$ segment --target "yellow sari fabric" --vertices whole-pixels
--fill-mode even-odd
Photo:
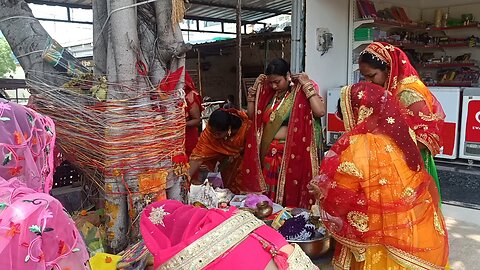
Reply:
[[[318,179],[321,193],[321,204],[323,220],[326,227],[337,241],[333,264],[336,269],[436,269],[446,269],[448,258],[448,238],[445,223],[438,202],[438,192],[432,178],[423,166],[421,155],[417,147],[415,134],[402,115],[401,106],[393,95],[381,87],[370,83],[361,83],[345,87],[341,90],[341,103],[343,119],[347,132],[333,145],[323,161],[320,175]]]
[[[344,260],[337,256],[333,261],[337,269],[444,269],[448,252],[445,226],[441,212],[437,209],[437,205],[426,188],[419,194],[415,194],[429,173],[425,171],[416,172],[409,169],[402,152],[391,139],[384,135],[364,134],[350,137],[350,146],[343,153],[341,157],[341,164],[352,164],[350,168],[341,169],[335,176],[338,187],[365,194],[367,200],[381,204],[388,204],[400,201],[405,198],[412,197],[411,203],[416,206],[398,212],[382,213],[380,207],[372,207],[372,212],[367,214],[368,218],[363,220],[360,214],[356,216],[354,211],[348,212],[351,224],[361,230],[367,230],[374,233],[369,234],[362,238],[362,242],[351,241],[338,236],[338,242],[342,245],[341,249],[348,249],[347,253],[350,257],[351,264],[343,265]],[[381,238],[386,241],[385,245],[376,245]],[[358,254],[356,259],[354,254]]]
[[[441,106],[434,96],[421,80],[416,76],[411,76],[401,80],[398,86],[396,95],[399,100],[406,109],[412,128],[416,134],[418,141],[425,145],[432,154],[435,155],[439,153],[442,144],[441,133],[445,116]]]

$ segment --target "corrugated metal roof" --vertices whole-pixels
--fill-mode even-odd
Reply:
[[[236,22],[236,10],[237,0],[189,0],[190,4],[187,4],[187,11],[186,18],[231,22]],[[249,23],[256,22],[281,14],[290,13],[292,4],[291,0],[242,0],[242,23]]]
[[[237,0],[189,0],[186,5],[187,9],[186,16],[187,19],[194,19],[229,22],[236,23],[236,10]],[[242,23],[252,23],[281,14],[285,14],[291,12],[292,0],[242,0]],[[37,4],[44,4],[65,6],[69,6],[73,8],[91,8],[92,0],[26,0],[27,2]],[[158,0],[162,2],[166,0]]]

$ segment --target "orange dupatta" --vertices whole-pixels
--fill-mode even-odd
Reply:
[[[337,241],[333,264],[336,269],[445,269],[448,258],[448,237],[442,214],[438,207],[438,193],[429,173],[424,169],[422,159],[416,144],[415,137],[406,120],[401,116],[402,110],[396,99],[387,91],[380,86],[369,83],[359,83],[352,86],[343,87],[341,94],[341,104],[345,127],[347,131],[332,147],[323,161],[319,178],[319,187],[322,194],[321,205],[324,224]]]
[[[397,97],[403,106],[407,109],[406,116],[409,120],[411,127],[417,135],[417,140],[426,146],[432,154],[434,156],[439,153],[442,145],[441,134],[445,116],[441,105],[428,88],[420,79],[417,72],[410,62],[406,54],[400,49],[390,44],[383,42],[373,42],[363,51],[373,55],[382,61],[388,64],[390,71],[386,87],[393,95]]]

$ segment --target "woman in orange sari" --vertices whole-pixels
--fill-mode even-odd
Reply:
[[[291,75],[289,64],[283,59],[278,58],[271,61],[266,68],[265,73],[259,76],[253,87],[249,89],[248,98],[248,113],[253,122],[253,126],[248,136],[243,165],[243,181],[241,187],[242,191],[251,192],[263,192],[277,203],[292,207],[303,207],[307,208],[314,202],[307,189],[307,183],[318,173],[319,157],[319,147],[321,140],[321,127],[319,119],[325,112],[325,104],[319,94],[317,85],[304,74]]]
[[[405,53],[400,49],[390,44],[382,42],[373,42],[362,52],[359,61],[360,71],[364,76],[366,80],[384,87],[388,90],[399,100],[401,105],[406,108],[405,115],[409,120],[410,126],[416,135],[419,147],[427,170],[432,176],[435,181],[440,193],[440,186],[436,168],[433,157],[440,153],[440,149],[442,145],[441,134],[443,126],[445,115],[440,104],[430,91],[420,79],[417,72],[410,62]]]
[[[199,140],[190,157],[190,167],[189,171],[190,177],[194,175],[202,164],[205,164],[212,172],[219,161],[222,178],[225,186],[233,191],[238,191],[236,184],[240,172],[241,162],[246,136],[251,123],[247,116],[244,112],[234,109],[218,109],[210,115],[207,127],[201,134]]]
[[[341,92],[341,115],[347,132],[334,144],[323,160],[320,174],[311,184],[316,185],[325,226],[337,241],[333,262],[334,269],[446,269],[448,257],[448,239],[444,220],[438,204],[438,192],[431,177],[423,165],[422,157],[417,147],[417,140],[407,121],[402,115],[402,109],[396,98],[382,87],[366,82],[343,88]]]

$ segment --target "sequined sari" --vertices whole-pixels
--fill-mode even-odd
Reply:
[[[398,98],[400,102],[406,109],[405,114],[409,121],[411,128],[415,133],[418,141],[427,147],[423,152],[425,166],[430,169],[431,174],[437,184],[438,189],[440,192],[440,187],[436,169],[433,157],[439,153],[442,145],[441,134],[445,116],[441,105],[425,84],[420,79],[417,72],[410,62],[407,56],[403,51],[396,47],[387,43],[379,42],[373,42],[364,51],[373,55],[382,61],[388,64],[390,71],[388,80],[385,87]]]
[[[301,85],[294,85],[289,94],[275,112],[274,118],[269,110],[275,92],[267,83],[258,87],[255,105],[255,114],[252,128],[248,134],[242,171],[243,176],[241,186],[242,192],[269,192],[271,199],[280,204],[293,207],[309,207],[314,201],[307,189],[307,185],[311,178],[317,175],[319,166],[318,144],[320,140],[319,136],[320,125],[319,120],[313,117],[312,111],[308,100],[303,92]],[[284,143],[280,166],[274,166],[266,163],[270,160],[274,160],[278,162],[278,158],[270,159],[272,148],[276,150],[274,137],[287,118],[289,118],[287,136]],[[275,175],[277,179],[264,179],[270,175]],[[278,157],[279,152],[275,153]]]
[[[323,160],[318,184],[321,192],[322,217],[327,228],[337,241],[333,262],[334,269],[445,269],[448,258],[448,240],[446,228],[438,202],[438,192],[434,183],[423,165],[421,154],[416,145],[416,138],[407,121],[402,115],[402,108],[392,94],[380,86],[369,83],[361,83],[345,87],[341,90],[341,106],[346,132],[332,147]]]

